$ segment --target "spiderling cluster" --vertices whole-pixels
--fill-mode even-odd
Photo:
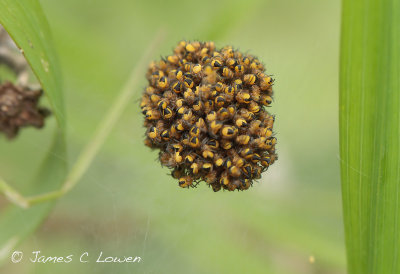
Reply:
[[[157,62],[151,62],[146,76],[149,83],[144,92],[140,106],[145,117],[144,125],[147,129],[145,144],[151,148],[160,150],[159,159],[162,165],[172,169],[172,176],[179,180],[180,187],[192,187],[203,181],[210,185],[215,192],[223,188],[231,191],[248,189],[277,158],[275,151],[276,139],[273,132],[274,117],[264,109],[272,103],[272,92],[273,79],[265,73],[264,65],[255,57],[235,50],[228,45],[217,51],[213,42],[191,42],[181,41],[176,47],[173,54]]]

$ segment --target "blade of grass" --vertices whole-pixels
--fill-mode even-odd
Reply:
[[[339,106],[341,171],[343,204],[348,266],[349,273],[400,273],[400,164],[400,15],[400,2],[395,0],[363,0],[359,1],[343,1],[340,76],[340,99]]]
[[[20,1],[8,0],[0,0],[0,22],[22,51],[36,76],[38,80],[41,84],[49,101],[52,106],[52,110],[59,124],[61,129],[65,129],[65,109],[63,100],[62,83],[62,77],[60,67],[57,59],[57,55],[54,51],[49,27],[40,5],[37,0],[24,0]]]
[[[47,192],[60,186],[65,178],[66,170],[65,115],[63,97],[62,75],[53,44],[47,21],[37,0],[23,0],[19,1],[9,0],[0,0],[0,23],[8,32],[26,58],[50,102],[58,127],[55,131],[53,142],[41,167],[35,179],[25,192],[32,194]],[[27,210],[12,205],[2,211],[0,215],[0,248],[1,252],[0,261],[9,254],[10,250],[28,235],[33,232],[48,214],[55,203],[47,203]],[[21,198],[21,195],[13,195],[17,192],[13,188],[7,187],[8,194],[12,194],[14,198]],[[3,189],[8,184],[2,182]]]

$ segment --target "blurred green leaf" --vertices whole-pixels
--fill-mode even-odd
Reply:
[[[25,0],[21,1],[7,0],[0,0],[0,22],[23,52],[37,78],[40,82],[47,96],[52,107],[52,111],[57,120],[58,124],[55,134],[53,143],[35,181],[27,192],[30,194],[37,194],[53,190],[59,188],[65,177],[66,171],[65,122],[65,117],[60,66],[58,65],[57,56],[54,50],[48,24],[44,14],[38,1],[34,0]],[[54,203],[45,203],[26,210],[11,205],[0,214],[0,260],[8,256],[13,247],[20,242],[23,238],[32,233],[48,214]]]
[[[343,1],[340,77],[340,145],[342,188],[348,264],[349,273],[400,273],[400,138],[400,2],[393,0],[364,0],[362,1]]]

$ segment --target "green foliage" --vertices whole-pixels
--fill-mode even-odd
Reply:
[[[144,262],[138,265],[86,263],[54,264],[33,264],[26,260],[18,264],[12,264],[9,259],[0,273],[129,273],[136,272],[196,273],[342,273],[345,266],[337,156],[337,46],[339,10],[338,1],[295,1],[212,1],[167,1],[97,0],[95,6],[93,0],[40,0],[51,26],[55,44],[63,68],[68,116],[68,146],[74,159],[93,135],[98,123],[127,77],[130,69],[140,59],[159,26],[165,26],[168,31],[167,40],[153,59],[171,53],[171,49],[179,39],[217,39],[217,46],[229,44],[260,57],[276,80],[275,99],[271,112],[276,114],[280,159],[254,188],[246,193],[213,193],[205,186],[200,186],[193,191],[179,188],[176,183],[156,161],[157,153],[143,146],[143,118],[138,109],[141,87],[136,90],[135,99],[129,102],[129,108],[116,128],[77,189],[62,199],[44,227],[35,234],[34,240],[25,241],[18,249],[24,251],[24,259],[29,257],[29,252],[40,248],[46,256],[73,254],[76,262],[82,252],[87,250],[94,261],[100,249],[109,255],[141,255]],[[6,177],[18,188],[21,177],[29,177],[36,166],[31,163],[38,153],[43,154],[48,142],[46,134],[53,128],[51,123],[42,131],[28,130],[15,143],[0,142],[0,167]],[[8,233],[8,243],[13,244],[12,229],[17,226],[16,222],[0,232]],[[17,225],[30,227],[35,217],[25,216]],[[140,86],[146,86],[145,78],[142,74]],[[315,257],[315,262],[310,264],[310,256]],[[30,151],[32,156],[26,157],[26,150]]]
[[[343,8],[340,73],[340,144],[342,188],[348,264],[349,273],[400,273],[400,136],[400,29],[400,2],[395,0],[373,0],[371,1],[343,1]]]
[[[65,114],[62,90],[61,75],[60,67],[52,43],[49,27],[40,5],[37,0],[24,0],[22,1],[0,0],[0,22],[8,32],[13,39],[22,50],[26,58],[44,89],[52,106],[52,110],[57,119],[61,129],[65,129]]]
[[[32,194],[41,193],[55,189],[60,186],[65,176],[66,171],[65,122],[65,115],[62,90],[61,72],[57,60],[47,22],[40,5],[37,0],[12,1],[14,0],[0,0],[0,22],[22,50],[33,71],[40,82],[47,96],[52,107],[52,111],[57,120],[58,124],[51,147],[37,177],[28,193]],[[54,203],[46,203],[39,206],[35,206],[27,210],[12,206],[1,212],[0,221],[0,260],[4,256],[8,256],[8,251],[10,250],[37,227],[47,215]]]

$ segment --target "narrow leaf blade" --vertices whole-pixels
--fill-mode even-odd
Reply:
[[[361,1],[343,1],[343,9],[341,47],[339,120],[340,124],[340,146],[342,189],[348,265],[349,273],[400,273],[400,231],[399,227],[400,213],[400,76],[400,2],[395,0],[363,0]]]
[[[49,27],[40,5],[37,0],[25,0],[21,1],[5,0],[0,0],[0,22],[20,48],[23,49],[23,53],[42,86],[52,106],[52,110],[61,128],[65,128],[65,113],[63,98],[60,68],[58,64],[58,60],[52,45]]]
[[[52,107],[52,111],[56,118],[58,123],[53,142],[43,163],[36,179],[30,187],[29,193],[35,194],[47,192],[59,188],[64,180],[66,173],[65,115],[62,88],[62,76],[53,45],[47,21],[37,0],[23,0],[19,1],[9,0],[0,0],[0,22],[17,44],[22,50],[27,60],[42,86],[47,96]],[[49,213],[55,202],[48,202],[43,204],[38,205],[26,210],[13,206],[8,207],[0,213],[0,263],[9,256],[12,249],[26,237],[35,230]]]

